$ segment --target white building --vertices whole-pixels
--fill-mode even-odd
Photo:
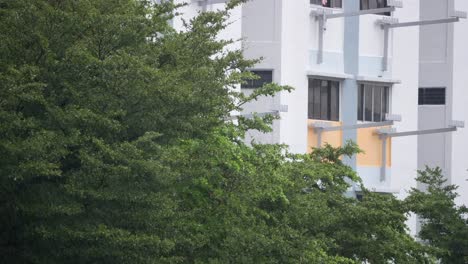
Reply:
[[[258,112],[267,112],[287,107],[289,111],[280,113],[282,119],[275,121],[272,133],[266,134],[251,132],[248,139],[266,143],[286,143],[292,152],[305,153],[326,142],[334,146],[340,146],[349,139],[355,141],[365,152],[345,161],[355,168],[364,181],[366,187],[377,192],[392,193],[403,199],[411,187],[416,187],[416,171],[426,165],[442,167],[450,183],[459,185],[460,198],[458,203],[468,205],[468,129],[456,128],[461,124],[452,120],[468,120],[468,90],[464,86],[468,81],[468,23],[457,10],[468,11],[468,0],[329,0],[324,8],[321,0],[251,0],[233,12],[232,25],[220,37],[243,38],[242,47],[247,58],[265,58],[252,71],[261,76],[261,80],[242,87],[242,92],[249,93],[263,82],[273,81],[282,85],[290,85],[296,89],[291,93],[283,92],[272,98],[264,98],[245,107],[245,113]],[[222,8],[224,0],[193,0],[183,10],[186,16],[193,16],[199,11]],[[416,230],[416,222],[414,218],[408,222],[412,231]],[[350,192],[359,194],[359,187],[355,186]],[[175,28],[180,27],[175,20]]]

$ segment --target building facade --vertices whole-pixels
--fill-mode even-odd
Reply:
[[[420,55],[419,87],[421,95],[418,112],[418,129],[426,129],[447,125],[452,119],[468,121],[468,93],[466,87],[468,83],[468,20],[462,20],[453,24],[431,25],[420,29]],[[460,196],[458,200],[459,204],[468,204],[468,133],[466,129],[451,133],[418,136],[418,168],[422,169],[427,165],[438,166],[443,169],[448,179],[449,183],[458,185]],[[468,1],[459,0],[452,1],[426,0],[420,8],[421,18],[426,19],[430,17],[440,17],[449,14],[450,10],[468,10]]]
[[[241,90],[248,94],[264,82],[273,82],[294,87],[294,92],[283,92],[271,98],[263,98],[246,106],[243,113],[264,112],[287,108],[273,124],[273,132],[265,134],[254,131],[249,132],[247,140],[265,143],[281,143],[289,145],[291,152],[305,153],[326,143],[337,147],[349,140],[355,141],[364,152],[344,161],[358,172],[367,188],[376,192],[393,194],[403,199],[411,187],[418,187],[415,179],[417,170],[426,166],[441,166],[450,183],[460,185],[458,204],[468,204],[468,129],[462,129],[462,123],[453,120],[468,120],[468,90],[464,86],[468,81],[468,24],[463,14],[454,10],[468,11],[468,0],[329,0],[325,3],[321,0],[251,0],[234,10],[231,18],[233,23],[221,34],[221,38],[242,39],[235,48],[242,48],[247,58],[264,58],[252,70],[262,78],[254,83],[243,85]],[[185,17],[194,15],[200,11],[222,8],[224,0],[193,0],[182,11]],[[413,233],[418,228],[414,216],[408,223]],[[359,194],[361,187],[356,185],[349,190],[350,194]],[[174,21],[174,27],[181,27],[180,21]]]

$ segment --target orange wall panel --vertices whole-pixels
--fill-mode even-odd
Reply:
[[[316,122],[327,122],[331,124],[333,126],[340,126],[341,122],[328,121],[318,120],[313,120],[309,119],[308,122],[308,153],[310,153],[311,152],[313,147],[317,147],[317,135],[314,129],[310,127],[310,125]],[[342,131],[331,131],[329,132],[322,132],[322,147],[326,142],[334,147],[341,147],[342,145]]]
[[[357,166],[375,166],[380,167],[382,164],[382,141],[379,136],[375,132],[377,128],[365,128],[357,130],[357,143],[360,149],[365,152],[357,155]],[[390,137],[387,141],[387,159],[386,166],[391,167],[391,141]]]

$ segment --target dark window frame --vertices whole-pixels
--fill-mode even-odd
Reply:
[[[315,5],[319,5],[324,7],[333,8],[342,8],[342,4],[343,0],[328,0],[326,5],[324,5],[322,4],[322,0],[310,0],[310,4]]]
[[[418,90],[418,105],[445,105],[446,103],[446,88],[444,87],[420,87]]]
[[[373,9],[389,7],[388,6],[387,0],[360,0],[360,10],[366,10]],[[376,15],[391,16],[391,12],[386,12],[382,13],[379,13]]]
[[[310,78],[308,82],[308,119],[320,120],[333,121],[340,121],[340,81],[314,78]]]
[[[391,86],[387,85],[376,84],[366,83],[360,83],[358,87],[358,99],[357,120],[365,122],[381,122],[386,120],[386,114],[389,114],[390,110],[390,98]]]
[[[272,83],[273,81],[273,70],[260,69],[250,70],[248,71],[252,73],[253,73],[261,78],[253,80],[246,80],[246,82],[241,84],[241,89],[254,89],[259,88],[268,83]]]

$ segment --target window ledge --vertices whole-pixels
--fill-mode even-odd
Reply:
[[[354,77],[354,76],[350,74],[340,73],[322,72],[314,71],[307,71],[307,76],[312,77],[318,77],[323,78],[336,80],[353,79]]]
[[[400,84],[402,80],[383,78],[379,77],[365,76],[357,76],[356,80],[359,82],[365,82],[376,83],[395,84]]]

